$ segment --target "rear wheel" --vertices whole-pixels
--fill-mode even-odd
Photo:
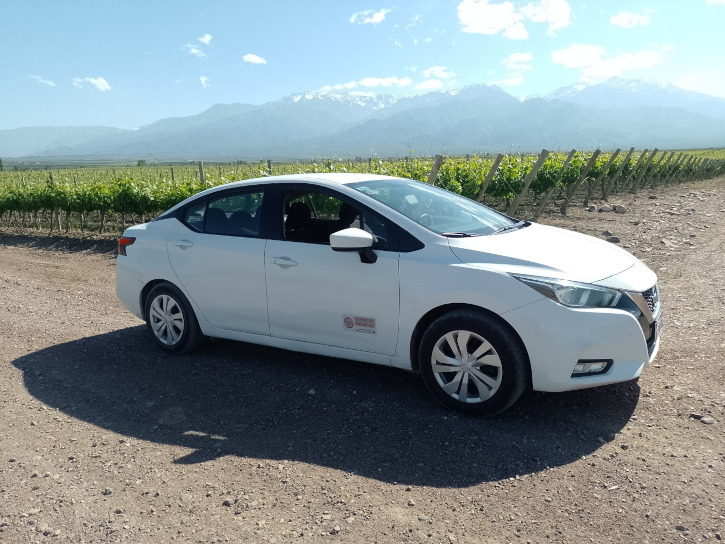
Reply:
[[[145,311],[147,329],[157,345],[166,351],[174,353],[185,353],[198,348],[203,344],[204,338],[194,313],[186,297],[174,285],[163,283],[152,288],[146,300]]]
[[[456,410],[472,414],[490,416],[504,411],[516,402],[524,391],[529,382],[528,359],[520,340],[508,328],[492,317],[474,311],[462,310],[447,314],[434,321],[423,335],[419,352],[419,363],[422,377],[429,390],[443,404]]]

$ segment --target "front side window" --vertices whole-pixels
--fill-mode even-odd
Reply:
[[[315,191],[289,191],[284,199],[284,235],[286,240],[306,243],[329,244],[330,235],[341,230],[349,228],[360,228],[372,234],[374,240],[373,249],[384,250],[392,250],[394,245],[391,241],[393,226],[383,217],[357,204],[344,201],[327,193]]]
[[[233,193],[224,193],[212,196],[188,207],[184,215],[184,223],[192,230],[209,234],[254,237],[259,237],[262,204],[264,193],[260,191],[255,192]]]
[[[489,235],[518,223],[501,214],[474,201],[448,191],[419,182],[400,179],[393,182],[375,180],[354,183],[349,186],[382,203],[435,233],[443,235]]]

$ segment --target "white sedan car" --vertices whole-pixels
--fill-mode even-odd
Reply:
[[[168,352],[183,353],[199,347],[207,337],[225,338],[309,353],[393,366],[419,373],[432,394],[446,406],[469,413],[491,415],[509,408],[529,386],[538,391],[566,391],[635,379],[656,355],[659,345],[660,302],[656,275],[631,254],[607,242],[573,232],[510,218],[471,200],[419,181],[364,174],[306,174],[246,180],[206,190],[180,203],[151,222],[126,229],[120,241],[117,262],[117,296],[126,308],[145,321],[154,343]]]

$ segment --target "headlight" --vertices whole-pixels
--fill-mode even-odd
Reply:
[[[512,274],[510,275],[547,297],[565,306],[579,308],[612,308],[617,307],[623,294],[616,290],[584,283],[580,283],[562,280]]]

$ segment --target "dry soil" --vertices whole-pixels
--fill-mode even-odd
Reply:
[[[550,215],[541,221],[602,237],[612,236],[659,274],[665,319],[660,355],[636,382],[562,394],[530,393],[505,415],[488,420],[460,416],[437,405],[417,376],[393,369],[225,341],[214,342],[193,355],[167,356],[154,347],[141,322],[121,308],[114,294],[114,242],[107,239],[47,237],[34,232],[0,232],[0,543],[51,542],[364,542],[368,543],[649,542],[718,542],[725,534],[725,335],[723,329],[725,246],[725,178],[611,198],[609,203],[625,206],[625,214],[570,208],[568,217]]]

